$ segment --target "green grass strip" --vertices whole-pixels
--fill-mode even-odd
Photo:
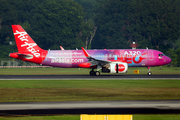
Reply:
[[[180,80],[16,80],[2,80],[0,83],[0,102],[22,102],[45,101],[93,101],[93,100],[97,101],[102,100],[102,101],[107,100],[167,100],[180,99],[180,83],[179,85]]]
[[[0,68],[0,75],[89,75],[89,71],[92,69],[76,68]],[[178,67],[168,67],[162,66],[164,67],[151,67],[151,70],[152,74],[180,74],[180,68]],[[130,74],[134,74],[134,70],[139,70],[139,74],[147,74],[147,68],[145,67],[137,67],[131,68],[131,66],[128,70],[127,75]],[[102,75],[105,74],[110,74],[108,73],[101,73]],[[121,75],[119,74],[112,74],[115,75]]]

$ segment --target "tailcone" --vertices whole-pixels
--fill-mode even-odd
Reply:
[[[48,52],[45,50],[43,51],[42,51],[37,54],[32,54],[28,52],[19,52],[11,53],[8,55],[12,58],[19,59],[24,61],[31,62],[38,64],[41,64],[44,59],[45,59]]]
[[[8,55],[12,58],[18,58],[18,57],[17,53],[11,53]]]

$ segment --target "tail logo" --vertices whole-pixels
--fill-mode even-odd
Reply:
[[[36,57],[39,57],[40,55],[41,54],[37,52],[39,52],[39,50],[35,50],[34,47],[38,45],[35,43],[28,43],[28,36],[24,36],[28,34],[25,32],[19,32],[17,29],[15,34],[14,32],[14,35],[18,35],[19,34],[18,38],[22,41],[25,41],[24,44],[21,45],[21,47],[25,47],[26,45],[26,49],[30,52]]]

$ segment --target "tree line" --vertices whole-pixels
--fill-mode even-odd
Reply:
[[[146,48],[159,50],[169,55],[172,59],[172,64],[176,66],[180,64],[178,57],[180,54],[180,38],[180,1],[176,0],[150,0],[146,1],[142,0],[25,0],[27,1],[19,0],[1,0],[0,9],[0,48],[3,52],[0,54],[0,58],[7,58],[9,53],[17,51],[16,46],[14,45],[9,45],[9,42],[15,42],[14,39],[11,26],[13,24],[20,24],[29,34],[42,49],[59,49],[60,45],[67,49],[73,49],[83,47],[87,49],[125,49],[130,48],[130,44],[134,42],[138,43],[138,48]]]

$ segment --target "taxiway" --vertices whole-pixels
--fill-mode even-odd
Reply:
[[[0,116],[13,115],[29,115],[29,114],[33,115],[37,115],[54,114],[52,115],[59,114],[179,114],[180,112],[180,100],[163,100],[157,101],[158,100],[154,101],[86,101],[66,102],[39,102],[19,103],[0,103]]]
[[[138,80],[136,79],[140,80],[144,79],[148,80],[159,79],[180,79],[180,75],[154,75],[150,76],[146,75],[104,75],[98,76],[82,75],[0,75],[0,80],[111,80],[109,79],[118,80],[129,79]]]

